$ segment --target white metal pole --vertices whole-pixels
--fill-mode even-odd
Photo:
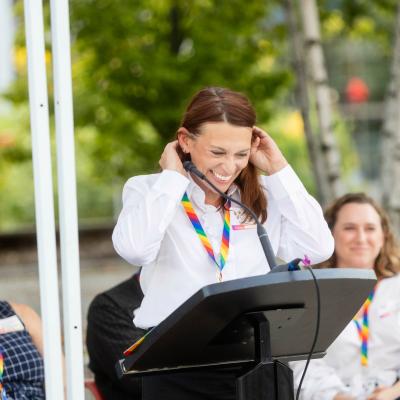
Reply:
[[[26,40],[28,55],[28,65],[30,112],[32,139],[32,153],[34,173],[35,197],[40,290],[43,328],[46,394],[46,399],[64,399],[63,384],[63,372],[61,342],[59,300],[54,213],[49,122],[44,39],[43,10],[42,0],[24,0]]]
[[[62,285],[66,366],[67,380],[67,399],[72,400],[84,400],[84,381],[83,358],[80,278],[76,186],[72,89],[70,45],[69,11],[68,0],[51,0],[51,20],[53,67],[55,95],[54,99],[56,123],[58,181],[62,272]]]

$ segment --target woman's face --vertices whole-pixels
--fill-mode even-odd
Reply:
[[[191,160],[201,172],[205,174],[210,181],[221,190],[225,192],[248,163],[250,154],[252,135],[252,128],[235,126],[225,122],[210,123],[202,124],[199,136],[193,137],[187,136],[185,141],[186,147],[191,156]]]
[[[384,239],[380,216],[370,204],[348,203],[340,209],[337,216],[337,220],[333,229],[333,234],[335,241],[335,251],[337,259],[337,267],[374,268],[374,263],[383,245]]]

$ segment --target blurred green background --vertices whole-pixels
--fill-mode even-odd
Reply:
[[[283,2],[259,0],[188,0],[70,0],[72,56],[79,217],[81,225],[93,225],[111,222],[119,210],[122,185],[130,176],[158,170],[158,158],[165,144],[174,138],[185,106],[193,93],[202,87],[210,85],[223,86],[246,93],[258,112],[258,124],[272,135],[309,190],[315,194],[301,116],[295,103],[294,92],[295,79],[292,66],[288,32]],[[397,2],[386,0],[375,2],[335,0],[320,0],[319,4],[324,49],[335,108],[334,128],[341,152],[341,179],[348,189],[378,190],[380,158],[379,149],[382,126],[382,110],[357,119],[346,107],[346,85],[351,77],[361,77],[369,89],[368,103],[381,110],[387,88],[393,48],[393,34]],[[23,19],[23,3],[15,0],[16,30],[13,60],[14,80],[0,96],[0,232],[32,229],[34,222],[34,204],[27,82],[27,66]],[[50,104],[52,108],[50,34],[46,36],[48,50],[47,57]],[[50,13],[46,7],[48,28]]]

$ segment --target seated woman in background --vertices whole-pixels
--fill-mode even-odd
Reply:
[[[353,268],[373,268],[379,280],[366,302],[354,318],[328,349],[325,358],[311,362],[302,387],[302,400],[392,400],[400,398],[400,282],[400,251],[391,232],[387,215],[373,200],[363,193],[345,195],[337,200],[324,213],[335,240],[335,251],[331,258],[321,266],[326,267]],[[297,362],[290,365],[294,370],[295,380],[298,384],[305,362]],[[361,329],[367,332],[367,338],[361,339]]]
[[[43,353],[41,323],[40,318],[35,311],[26,305],[20,304],[10,303],[6,301],[0,301],[0,349],[4,363],[3,368],[2,385],[8,400],[38,400],[45,399]]]

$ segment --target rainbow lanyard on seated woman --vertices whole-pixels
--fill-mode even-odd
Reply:
[[[358,334],[361,341],[361,366],[368,366],[368,343],[370,335],[369,324],[369,309],[373,299],[376,290],[377,284],[369,295],[367,299],[364,303],[359,313],[353,319],[354,322],[357,328]],[[362,324],[360,322],[357,317],[361,312],[361,316]]]
[[[183,196],[181,201],[185,211],[195,230],[200,240],[208,254],[217,267],[217,279],[220,283],[223,280],[222,271],[226,263],[228,256],[229,251],[230,229],[230,202],[226,203],[224,207],[224,219],[222,236],[220,252],[220,263],[217,262],[210,242],[190,201],[186,191]]]

